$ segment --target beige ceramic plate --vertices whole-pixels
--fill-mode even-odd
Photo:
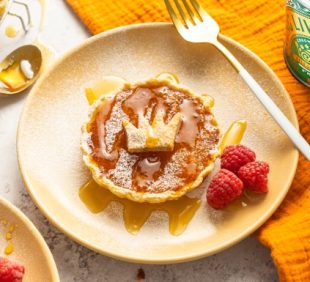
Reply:
[[[52,255],[42,236],[31,222],[20,210],[4,199],[0,198],[0,245],[1,248],[0,253],[0,257],[6,257],[11,260],[24,265],[25,271],[23,282],[40,282],[44,281],[49,282],[60,282],[57,269]],[[4,250],[8,243],[5,239],[5,237],[11,226],[15,226],[15,229],[12,233],[12,237],[11,241],[15,251],[8,256],[4,256]]]
[[[102,254],[129,261],[149,263],[173,263],[200,258],[220,251],[239,241],[254,231],[272,214],[282,201],[288,190],[296,169],[298,154],[287,138],[258,102],[239,76],[217,50],[207,44],[194,44],[183,41],[171,24],[151,23],[118,28],[93,37],[58,61],[51,70],[38,81],[27,100],[21,120],[18,135],[18,153],[21,171],[30,194],[38,206],[51,222],[75,241]],[[113,204],[105,211],[95,215],[90,213],[80,200],[78,195],[79,187],[89,179],[90,175],[82,161],[79,145],[81,132],[80,128],[87,116],[88,104],[84,95],[84,88],[91,85],[106,75],[120,76],[132,82],[144,80],[162,72],[171,72],[178,75],[181,82],[199,93],[206,92],[215,98],[215,114],[222,129],[226,129],[232,121],[245,118],[248,122],[248,129],[243,142],[255,149],[259,159],[269,162],[271,167],[270,180],[270,191],[267,196],[244,207],[232,208],[225,212],[216,212],[208,207],[203,197],[203,203],[185,232],[177,237],[169,235],[166,214],[154,214],[143,228],[139,234],[135,236],[128,233],[123,225],[121,205]],[[293,106],[287,93],[277,78],[263,62],[248,50],[229,38],[221,36],[222,42],[229,48],[254,76],[297,127],[297,121]]]

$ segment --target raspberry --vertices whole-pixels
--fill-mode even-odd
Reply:
[[[211,182],[208,188],[207,193],[207,200],[210,206],[216,209],[222,209],[235,200],[241,196],[244,189],[243,182],[233,173],[225,169],[221,169],[214,177]]]
[[[3,282],[20,282],[22,281],[25,270],[24,267],[16,263],[12,262],[5,258],[1,258],[0,256],[0,281]]]
[[[241,167],[250,162],[255,161],[256,157],[255,153],[251,150],[245,146],[241,145],[233,145],[225,148],[222,154],[221,159],[221,168],[223,168],[233,172],[236,174],[240,168]]]
[[[268,190],[267,183],[268,185],[268,180],[267,176],[269,172],[269,165],[265,162],[258,161],[254,161],[247,164],[239,169],[238,174],[239,177],[243,182],[246,188],[254,192],[260,193],[264,193],[268,192]]]

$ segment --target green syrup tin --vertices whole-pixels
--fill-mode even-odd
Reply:
[[[292,74],[301,82],[308,87],[310,87],[310,0],[287,0],[286,3],[287,6],[286,11],[287,18],[286,29],[286,39],[284,49],[284,55],[286,63]]]

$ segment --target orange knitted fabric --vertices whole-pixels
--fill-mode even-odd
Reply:
[[[291,75],[286,66],[283,57],[283,44],[285,32],[285,0],[242,0],[199,0],[220,25],[222,33],[231,37],[247,47],[260,56],[277,74],[290,94],[296,109],[302,134],[310,141],[310,89],[302,85]],[[284,202],[272,217],[257,233],[261,242],[270,248],[272,256],[277,266],[281,281],[310,281],[310,163],[300,156],[297,173],[291,188]],[[170,21],[163,0],[119,0],[115,1],[105,0],[66,0],[93,34],[118,26],[141,22]]]

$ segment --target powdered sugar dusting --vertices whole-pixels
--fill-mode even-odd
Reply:
[[[183,100],[184,99],[189,98],[186,96],[181,92],[169,89],[167,86],[162,86],[155,89],[154,90],[155,93],[159,93],[165,98],[165,102],[167,106],[167,121],[171,120],[171,118],[176,114],[174,113],[179,112],[179,107]]]
[[[151,120],[151,116],[154,109],[156,105],[156,102],[152,102],[152,105],[151,103],[150,107],[147,108],[145,115],[146,120],[150,121]]]
[[[186,158],[189,154],[188,150],[182,149],[178,151],[172,156],[170,163],[169,161],[167,165],[166,165],[164,169],[164,173],[147,189],[151,191],[156,190],[162,192],[168,190],[169,190],[173,187],[177,187],[184,184],[184,179],[183,181],[178,175],[179,170],[183,168],[185,163],[186,163]]]
[[[107,152],[111,152],[116,139],[117,135],[122,129],[123,128],[122,123],[123,121],[128,120],[128,116],[123,111],[121,106],[123,102],[128,96],[130,92],[129,92],[124,91],[119,93],[116,97],[116,102],[114,106],[113,107],[109,120],[106,121],[105,130],[106,133],[105,140],[107,151]]]
[[[133,167],[137,160],[138,160],[138,156],[130,154],[125,150],[124,149],[120,149],[120,155],[117,163],[115,168],[109,171],[108,176],[112,179],[115,184],[125,188],[130,189],[132,186],[132,177]]]

